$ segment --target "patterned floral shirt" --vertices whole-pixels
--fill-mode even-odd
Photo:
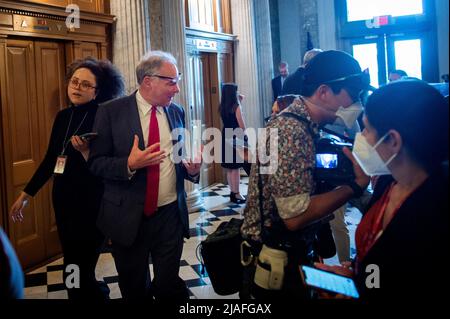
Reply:
[[[283,111],[294,113],[310,121],[309,123],[289,117],[279,115],[268,123],[267,129],[278,129],[277,149],[278,153],[277,169],[271,174],[261,174],[263,193],[264,224],[270,228],[272,222],[269,214],[277,209],[281,219],[288,219],[299,215],[306,211],[310,202],[310,195],[314,192],[315,186],[313,175],[315,164],[315,153],[314,140],[318,133],[318,125],[312,122],[303,100],[298,96],[290,106]],[[259,207],[259,190],[258,183],[260,165],[262,169],[270,163],[258,165],[259,161],[252,166],[249,182],[247,204],[244,210],[244,220],[241,230],[243,237],[257,241],[261,241],[261,228]],[[271,140],[268,135],[265,140],[265,146],[266,154],[269,154]]]

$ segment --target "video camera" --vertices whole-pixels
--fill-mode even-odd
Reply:
[[[343,147],[353,148],[351,143],[343,142],[338,137],[328,134],[321,137],[315,142],[316,152],[316,164],[314,176],[318,188],[327,191],[345,183],[345,182],[350,181],[355,179],[352,162],[348,158],[343,152]]]
[[[320,135],[314,142],[315,146],[316,166],[314,170],[314,179],[316,183],[316,193],[318,194],[329,191],[337,187],[355,179],[352,163],[343,152],[343,147],[353,148],[351,139],[326,128],[322,127]],[[310,124],[310,120],[291,112],[281,112],[279,116],[294,118],[299,121]]]

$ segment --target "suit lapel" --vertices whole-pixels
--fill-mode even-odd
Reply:
[[[171,105],[168,107],[163,107],[164,111],[166,114],[171,132],[175,129],[180,127],[180,123],[177,119],[174,109],[175,108]],[[178,162],[175,166],[176,173],[177,179],[177,191],[182,188],[184,178],[181,176],[184,176],[182,172],[182,164]],[[173,145],[174,145],[180,141],[175,140],[172,140]]]
[[[139,139],[139,149],[144,150],[146,146],[144,144],[144,140],[140,119],[139,112],[136,99],[136,94],[137,90],[130,96],[129,105],[128,103],[129,108],[130,116],[128,116],[129,123],[129,127],[131,127],[133,132],[133,138],[134,140],[134,135],[138,135]]]
[[[173,129],[178,127],[177,123],[176,122],[173,109],[171,105],[168,107],[164,107],[163,109],[165,113],[168,120],[170,131],[171,133],[173,130]],[[172,140],[172,141],[175,146],[176,141]]]

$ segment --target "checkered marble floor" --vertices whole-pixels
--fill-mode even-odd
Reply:
[[[200,242],[213,232],[221,222],[230,220],[232,218],[242,218],[242,211],[245,204],[240,205],[229,202],[229,187],[222,184],[215,184],[201,191],[204,201],[203,206],[200,210],[189,215],[191,238],[185,241],[182,257],[180,263],[180,276],[187,284],[192,299],[238,299],[238,294],[222,296],[215,293],[207,274],[198,258],[199,253],[197,248]],[[25,275],[25,299],[67,299],[67,292],[63,283],[63,259],[59,259]],[[118,284],[118,276],[112,256],[109,252],[101,253],[96,269],[97,280],[104,280],[110,289],[110,299],[122,298]],[[360,218],[359,212],[347,212],[346,220],[351,236],[351,246],[354,252],[354,230]],[[247,195],[248,178],[244,176],[241,180],[240,190],[241,194]],[[337,256],[325,261],[329,263],[337,263]],[[153,267],[150,261],[149,267],[152,274]]]
[[[214,231],[221,222],[230,220],[232,218],[242,218],[242,210],[245,204],[240,205],[229,202],[229,187],[222,184],[215,184],[201,191],[204,202],[200,210],[189,215],[191,239],[186,240],[180,264],[180,277],[186,282],[192,299],[238,298],[237,294],[228,296],[221,296],[216,294],[213,289],[207,273],[203,269],[198,257],[198,244]],[[67,299],[67,293],[63,281],[63,258],[59,259],[25,275],[25,299]],[[97,280],[104,280],[110,289],[110,299],[122,298],[118,284],[118,276],[112,255],[107,252],[101,254],[96,268],[96,274]],[[241,194],[247,195],[248,178],[244,177],[241,181],[240,190]],[[152,274],[153,266],[150,262],[149,267]]]

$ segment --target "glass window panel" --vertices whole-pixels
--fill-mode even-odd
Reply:
[[[421,39],[414,39],[412,40],[398,40],[394,42],[395,56],[395,68],[403,70],[411,77],[422,79],[422,72],[421,43]]]
[[[360,65],[362,70],[369,68],[369,72],[371,81],[371,85],[377,88],[379,87],[378,70],[377,47],[377,43],[370,43],[366,44],[361,44],[353,45],[353,57],[358,61]]]
[[[410,15],[423,14],[423,5],[422,0],[347,0],[347,18],[348,22],[373,19],[373,17],[378,16],[390,15],[394,17],[401,16]]]

